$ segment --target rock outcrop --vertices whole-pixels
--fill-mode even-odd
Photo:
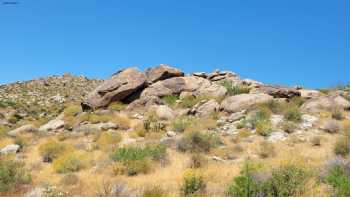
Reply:
[[[154,83],[158,81],[163,80],[174,77],[181,77],[185,74],[178,69],[171,67],[167,65],[161,64],[159,66],[147,69],[145,72],[147,78],[147,82],[150,84]]]
[[[274,97],[275,98],[291,98],[296,96],[300,96],[301,94],[297,89],[293,88],[278,86],[264,85],[262,85],[258,87],[253,93],[262,93],[270,95]]]
[[[337,108],[346,110],[350,109],[350,102],[344,98],[340,96],[322,96],[324,97],[314,98],[316,99],[311,99],[305,103],[303,105],[301,108],[303,111],[313,113],[318,113],[320,110],[325,109]]]
[[[83,110],[99,108],[108,106],[111,102],[116,101],[120,101],[124,99],[137,91],[142,88],[146,86],[146,75],[137,69],[135,68],[128,68],[117,73],[103,83],[94,90],[82,104]]]

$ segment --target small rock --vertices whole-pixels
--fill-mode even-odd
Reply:
[[[212,159],[215,161],[224,162],[225,160],[217,156],[213,156]]]
[[[39,130],[41,132],[53,131],[64,127],[64,121],[60,119],[56,118],[58,119],[55,119],[50,121],[46,124],[40,127]]]
[[[20,148],[20,146],[16,144],[11,144],[6,146],[0,150],[0,153],[5,155],[8,154],[13,154],[18,152]]]
[[[42,188],[36,188],[31,191],[25,194],[24,197],[42,197],[44,196],[43,192],[44,194],[44,189]]]
[[[281,115],[271,115],[271,118],[270,119],[273,126],[277,126],[281,124],[284,120],[284,117]]]
[[[231,123],[242,119],[245,117],[245,113],[246,111],[244,110],[239,112],[233,113],[227,118],[227,121]]]
[[[285,132],[281,131],[275,131],[277,132],[272,132],[267,138],[268,141],[273,142],[284,141],[286,140],[288,135]]]
[[[173,131],[169,131],[166,133],[168,137],[175,137],[176,135],[177,134]]]
[[[314,116],[307,114],[303,114],[302,117],[302,123],[300,125],[301,129],[308,129],[312,128],[315,122],[318,121],[318,118]]]

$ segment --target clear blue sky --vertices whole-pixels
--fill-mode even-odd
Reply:
[[[217,68],[234,71],[245,77],[255,79],[266,83],[292,85],[299,84],[309,87],[322,87],[335,85],[341,83],[350,82],[350,0],[344,0],[142,0],[19,0],[17,5],[4,5],[5,0],[0,0],[0,83],[4,83],[67,72],[90,77],[106,78],[120,68],[136,65],[142,69],[157,64],[164,63],[179,67],[186,72],[199,71],[211,71]]]

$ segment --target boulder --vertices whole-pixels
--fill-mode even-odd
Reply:
[[[314,98],[320,97],[324,94],[319,91],[315,90],[300,89],[299,91],[301,95],[301,97],[309,99],[312,98]]]
[[[7,154],[14,154],[18,152],[20,148],[20,146],[16,144],[11,144],[6,146],[0,150],[0,154],[6,155]]]
[[[301,107],[302,111],[307,112],[314,113],[318,113],[323,109],[339,108],[347,110],[350,109],[350,102],[344,98],[340,96],[324,96],[322,97],[311,99],[304,103]]]
[[[215,112],[219,110],[220,106],[214,99],[212,99],[208,101],[201,105],[197,108],[195,110],[195,114],[198,116],[203,117],[207,117],[211,115]]]
[[[241,95],[237,95],[229,97],[223,100],[223,101],[220,108],[227,112],[231,113],[238,112],[242,110],[244,110],[254,105],[267,102],[272,100],[274,98],[273,97],[267,94],[239,94]]]
[[[184,76],[184,73],[182,72],[178,69],[171,67],[167,65],[161,64],[159,66],[147,69],[145,72],[147,78],[147,82],[150,84],[154,83],[158,81],[163,80],[174,77],[179,77]]]
[[[44,132],[53,131],[63,128],[65,123],[64,122],[62,119],[58,118],[55,119],[50,121],[44,125],[42,125],[39,129],[40,132]]]
[[[114,123],[110,122],[106,122],[108,123],[89,124],[80,125],[75,127],[74,130],[76,132],[92,133],[96,131],[102,131],[113,130],[118,129],[118,125]]]
[[[161,97],[171,95],[180,95],[181,92],[193,92],[196,96],[203,95],[213,97],[220,97],[226,95],[226,89],[218,84],[213,83],[206,79],[200,77],[192,76],[188,76],[184,77],[176,77],[157,82],[153,84],[147,88],[141,93],[141,97],[154,96]]]
[[[9,131],[7,134],[10,136],[14,137],[19,135],[23,133],[31,132],[35,132],[37,129],[34,125],[30,124],[26,125],[25,125],[13,130]]]
[[[299,91],[295,88],[284,87],[280,86],[262,85],[258,87],[253,93],[262,93],[270,95],[274,97],[275,98],[290,98],[301,95]]]
[[[116,101],[121,101],[125,99],[142,88],[146,86],[146,75],[135,68],[129,68],[119,72],[115,74],[109,79],[108,79],[94,90],[87,98],[82,104],[83,110],[100,108],[108,106],[111,102]]]
[[[152,106],[150,109],[150,110],[154,110],[154,111],[157,117],[161,119],[162,120],[171,120],[175,118],[175,112],[169,107],[165,105],[160,105],[156,106]]]
[[[148,108],[153,105],[162,105],[164,104],[163,100],[158,97],[154,96],[147,96],[136,100],[129,104],[126,108],[126,110],[131,112],[144,111],[146,107],[147,108]]]

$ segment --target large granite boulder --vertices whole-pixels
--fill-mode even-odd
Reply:
[[[62,119],[63,119],[63,116],[61,115],[59,116],[55,119],[54,119],[43,125],[39,128],[39,131],[42,132],[56,131],[63,128],[65,123]]]
[[[263,85],[262,85],[258,87],[251,93],[262,93],[270,95],[274,97],[275,98],[291,98],[296,96],[300,96],[301,94],[296,88],[292,88],[279,86]]]
[[[163,80],[174,77],[179,77],[184,76],[184,73],[182,72],[178,69],[171,67],[167,65],[161,64],[159,66],[147,69],[145,72],[147,78],[147,82],[150,84],[154,83],[158,81]]]
[[[272,100],[274,98],[273,97],[267,94],[263,94],[259,93],[261,94],[242,94],[229,97],[223,100],[223,101],[220,108],[227,112],[232,113],[241,111],[246,109],[257,104],[268,102]]]
[[[308,101],[301,106],[301,109],[306,112],[314,113],[318,113],[319,112],[323,109],[330,110],[328,109],[336,108],[348,110],[350,109],[350,102],[344,98],[340,96],[324,96],[322,97],[316,98],[308,100]]]
[[[157,82],[153,84],[144,90],[141,94],[141,98],[143,97],[154,96],[161,97],[169,95],[178,95],[182,92],[193,92],[196,96],[203,95],[214,97],[220,97],[226,95],[226,90],[225,88],[206,79],[200,77],[192,76],[188,76],[184,77],[176,77]]]
[[[138,112],[143,111],[153,105],[161,105],[165,104],[163,100],[158,97],[154,96],[149,96],[147,97],[143,97],[136,100],[129,104],[126,108],[127,111],[132,112]]]
[[[95,89],[87,98],[82,104],[83,110],[100,108],[108,106],[111,102],[116,101],[121,101],[125,99],[132,94],[136,92],[142,88],[146,86],[146,75],[135,68],[129,68],[119,72],[115,74],[109,79],[108,79],[102,84]]]
[[[199,106],[195,108],[194,112],[197,116],[202,117],[208,117],[214,113],[220,110],[220,105],[216,100],[212,99],[208,101],[207,101]]]

